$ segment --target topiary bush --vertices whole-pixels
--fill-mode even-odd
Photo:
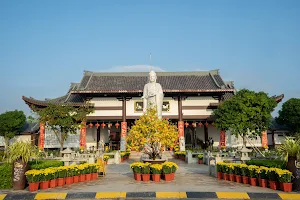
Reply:
[[[286,161],[278,160],[250,160],[245,163],[248,165],[265,166],[265,167],[274,168],[286,169],[286,163],[287,165]]]
[[[33,161],[30,161],[29,164],[29,169],[35,169],[40,170],[38,169],[43,169],[51,167],[55,167],[64,166],[64,165],[63,161],[53,160],[37,160]]]
[[[5,163],[1,165],[0,166],[0,189],[8,189],[12,188],[12,164]]]

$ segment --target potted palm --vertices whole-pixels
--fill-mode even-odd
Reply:
[[[160,182],[160,180],[162,169],[162,165],[160,164],[152,164],[150,167],[152,175],[152,180],[155,182]]]
[[[25,187],[26,180],[25,175],[25,173],[28,169],[28,164],[29,159],[34,158],[38,158],[39,152],[38,154],[38,149],[36,146],[32,146],[30,142],[21,141],[17,141],[8,147],[5,154],[8,162],[13,164],[13,174],[12,179],[13,185],[13,189],[18,190],[23,190]]]
[[[142,169],[142,180],[145,181],[150,181],[150,163],[147,163],[147,162],[143,164]]]

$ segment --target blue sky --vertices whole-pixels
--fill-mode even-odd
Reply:
[[[249,1],[232,1],[228,0],[212,1],[191,0],[187,1],[166,0],[162,1],[131,0],[125,1],[79,1],[73,0],[29,1],[1,0],[0,5],[0,79],[2,93],[0,97],[0,113],[9,110],[20,109],[29,115],[29,108],[21,99],[22,95],[29,96],[39,99],[53,98],[66,94],[71,82],[79,82],[83,74],[83,70],[98,71],[148,70],[149,55],[151,51],[153,65],[165,71],[187,71],[219,69],[224,80],[233,80],[237,89],[246,88],[258,91],[264,91],[272,95],[285,94],[285,101],[293,97],[300,98],[300,90],[297,80],[300,74],[300,1],[253,0]],[[273,114],[275,116],[282,102]]]

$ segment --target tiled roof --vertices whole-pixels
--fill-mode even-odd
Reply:
[[[83,93],[106,92],[123,92],[127,93],[134,92],[142,92],[145,84],[149,82],[148,80],[149,72],[117,72],[108,73],[110,72],[101,73],[91,72],[85,71],[84,75],[80,83],[76,89],[72,90],[72,93]],[[212,70],[214,71],[194,72],[157,72],[157,82],[161,84],[164,92],[198,92],[196,91],[203,92],[232,92],[235,90],[233,88],[229,88],[224,82],[218,72],[218,70]]]

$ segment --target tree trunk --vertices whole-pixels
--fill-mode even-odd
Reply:
[[[297,159],[296,157],[290,157],[289,155],[287,165],[287,169],[293,173],[294,179],[292,180],[293,184],[293,189],[297,191],[300,191],[300,168],[297,169],[296,165]]]
[[[59,142],[60,144],[60,157],[62,157],[62,153],[61,153],[63,150],[64,140],[62,132],[61,134],[61,138]]]
[[[243,146],[247,147],[246,146],[247,143],[246,138],[246,134],[243,134]]]
[[[9,146],[9,140],[11,140],[7,137],[5,137],[5,148],[7,149]]]

